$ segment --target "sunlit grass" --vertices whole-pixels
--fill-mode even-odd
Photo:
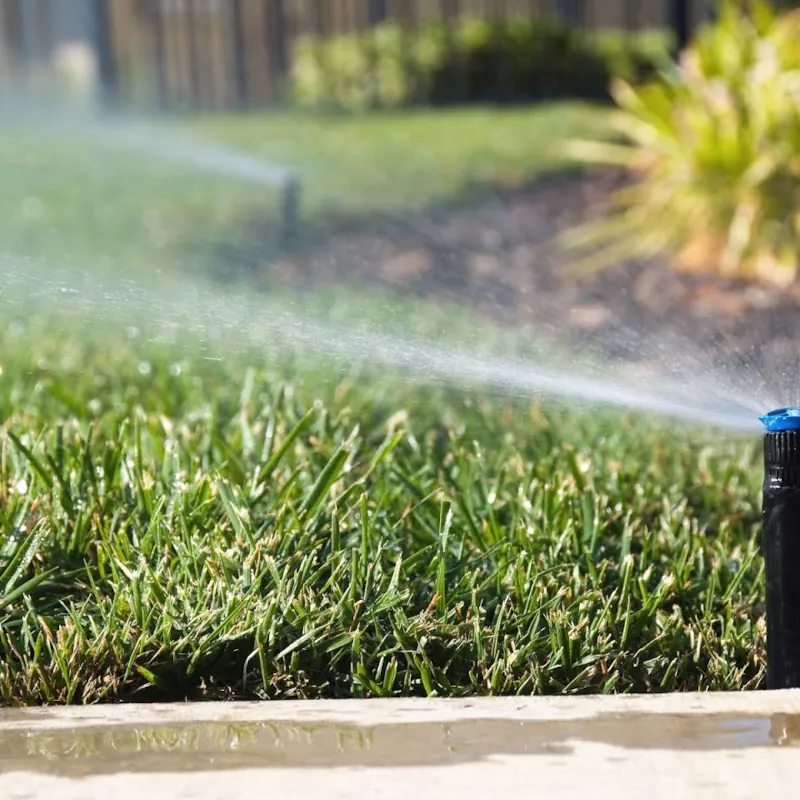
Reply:
[[[0,440],[0,699],[11,704],[143,698],[319,697],[737,689],[758,686],[763,676],[762,564],[757,552],[758,482],[755,448],[615,415],[572,413],[538,403],[442,389],[367,370],[339,371],[310,361],[283,363],[245,349],[149,343],[146,330],[127,333],[29,316],[1,332],[0,410],[5,420]]]
[[[590,130],[596,134],[610,130],[606,109],[582,103],[558,103],[522,108],[469,108],[449,110],[420,110],[380,114],[253,117],[244,119],[210,118],[195,122],[198,131],[264,158],[293,166],[307,182],[309,211],[316,213],[351,211],[356,213],[399,208],[456,198],[475,187],[487,185],[511,186],[570,165],[558,144],[577,132]]]
[[[242,236],[245,223],[263,220],[264,230],[278,217],[279,203],[276,188],[209,173],[148,155],[147,139],[156,150],[161,136],[179,133],[294,169],[302,182],[301,210],[304,220],[317,220],[334,215],[396,211],[461,198],[477,186],[514,185],[567,165],[557,146],[561,139],[606,129],[604,111],[577,103],[519,109],[479,109],[339,117],[279,113],[214,117],[155,124],[134,151],[123,148],[112,128],[85,126],[83,132],[67,134],[46,126],[0,129],[0,252],[104,265],[170,269],[196,258],[197,247]]]

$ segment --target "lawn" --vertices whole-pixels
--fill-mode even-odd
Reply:
[[[253,187],[223,187],[218,178],[190,178],[142,171],[125,159],[111,172],[100,158],[89,171],[38,142],[38,158],[58,159],[30,176],[16,155],[14,179],[0,186],[5,208],[28,208],[18,225],[6,215],[1,249],[38,256],[28,264],[12,254],[2,262],[0,349],[0,702],[20,704],[166,699],[356,697],[756,688],[764,677],[763,565],[758,553],[759,497],[758,443],[613,412],[581,411],[474,387],[449,387],[393,370],[335,359],[337,341],[326,341],[311,354],[277,312],[288,298],[241,299],[187,280],[179,299],[161,299],[151,279],[135,281],[121,266],[117,290],[107,290],[84,269],[85,286],[64,292],[55,266],[110,260],[138,270],[172,268],[177,256],[161,239],[141,241],[142,212],[159,208],[162,226],[178,243],[205,212],[216,209],[204,232],[215,236],[256,200]],[[336,209],[336,186],[356,211],[370,210],[376,196],[392,207],[456,197],[474,180],[554,168],[552,139],[572,126],[571,109],[502,112],[489,133],[474,121],[471,148],[448,137],[488,112],[312,121],[199,120],[198,130],[259,154],[276,153],[307,165],[311,207]],[[455,341],[470,324],[466,318],[420,307],[413,324],[435,338],[445,316]],[[343,298],[332,312],[340,329],[370,322],[361,295]],[[521,347],[514,335],[498,331],[496,347]],[[472,337],[488,341],[483,328],[472,324]]]
[[[322,359],[285,359],[273,352],[225,343],[153,340],[147,328],[126,331],[50,311],[16,316],[2,331],[0,502],[0,697],[7,703],[246,697],[388,696],[402,694],[534,693],[735,689],[760,685],[764,670],[763,569],[757,552],[758,502],[757,446],[616,414],[578,413],[528,399],[505,399],[480,390],[459,391],[364,367],[344,369]]]
[[[161,122],[142,127],[134,145],[123,145],[126,126],[73,125],[69,135],[46,119],[0,128],[0,252],[46,257],[101,266],[174,269],[179,262],[190,268],[198,248],[241,235],[242,223],[260,219],[267,227],[279,208],[275,188],[196,169],[151,155],[166,145],[185,153],[199,147],[215,161],[234,154],[292,168],[302,180],[302,213],[306,219],[394,211],[457,199],[476,187],[517,184],[564,167],[566,160],[558,145],[562,138],[607,128],[606,112],[590,105],[561,103],[534,108],[399,112],[395,114],[329,117],[284,113],[197,118],[180,124]],[[219,144],[219,154],[207,148]]]

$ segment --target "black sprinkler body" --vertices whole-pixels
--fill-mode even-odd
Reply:
[[[764,439],[765,474],[763,487],[762,532],[762,547],[765,561],[766,583],[767,657],[767,689],[800,688],[800,409],[779,409],[762,418],[766,431]]]

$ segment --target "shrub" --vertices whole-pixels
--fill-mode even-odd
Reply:
[[[714,270],[737,276],[757,276],[788,283],[796,275],[800,243],[800,11],[779,15],[761,0],[743,4],[725,1],[717,22],[702,29],[670,75],[637,89],[618,81],[613,92],[620,109],[615,121],[625,143],[582,142],[572,144],[573,154],[583,160],[622,165],[639,179],[630,187],[622,190],[612,200],[612,215],[603,222],[570,232],[566,240],[572,246],[591,247],[595,254],[586,264],[600,266],[620,258],[646,256],[666,251],[678,253],[677,265],[691,269]]]
[[[435,22],[408,29],[389,21],[369,30],[329,38],[301,37],[294,44],[292,70],[293,99],[299,106],[326,107],[357,111],[372,108],[393,108],[418,104],[433,105],[476,102],[514,102],[571,97],[598,99],[607,97],[612,75],[638,82],[652,74],[656,60],[666,52],[668,41],[663,35],[639,35],[608,33],[590,38],[560,23],[538,20],[519,20],[497,23],[466,17],[450,24]]]

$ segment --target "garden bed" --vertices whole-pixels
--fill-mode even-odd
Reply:
[[[740,360],[768,369],[770,360],[800,338],[797,322],[800,287],[779,288],[711,274],[684,273],[674,269],[667,259],[623,263],[592,274],[577,275],[571,268],[575,258],[552,247],[555,233],[602,211],[610,193],[626,179],[617,172],[605,171],[543,179],[521,188],[483,192],[468,203],[430,208],[407,214],[378,215],[308,227],[292,245],[279,254],[256,250],[256,280],[267,285],[275,280],[311,290],[338,284],[379,287],[397,294],[468,305],[512,325],[536,325],[575,346],[591,346],[605,357],[639,360],[657,358],[665,340],[680,338],[709,351],[728,367]]]

